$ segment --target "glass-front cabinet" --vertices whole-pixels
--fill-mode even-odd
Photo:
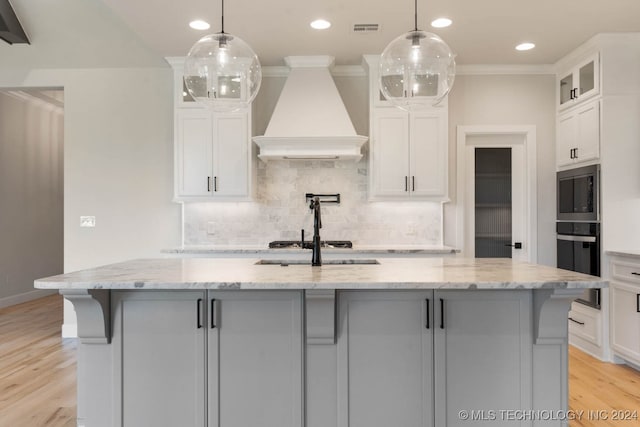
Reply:
[[[599,68],[600,68],[598,52],[581,62],[575,67],[568,71],[559,75],[558,80],[559,89],[558,92],[558,104],[560,109],[564,109],[598,94],[600,89],[599,81],[600,77]]]

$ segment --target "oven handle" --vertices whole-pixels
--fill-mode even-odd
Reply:
[[[582,236],[566,235],[562,235],[558,234],[557,236],[557,240],[571,241],[580,242],[584,242],[595,243],[597,240],[597,238],[593,236]]]

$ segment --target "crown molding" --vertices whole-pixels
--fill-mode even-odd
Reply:
[[[507,64],[473,65],[465,65],[456,66],[456,75],[551,75],[556,73],[556,64],[526,65]],[[368,72],[367,68],[373,64],[372,59],[376,59],[374,55],[364,55],[363,64],[357,65],[336,65],[330,68],[331,74],[335,77],[364,77],[368,76]],[[290,67],[286,66],[262,66],[262,75],[265,77],[287,77],[289,74]],[[184,62],[185,57],[166,57],[165,60],[175,69],[181,69]]]
[[[514,64],[501,64],[479,65],[473,65],[460,65],[456,67],[456,75],[551,75],[555,74],[555,69],[553,64],[518,65]]]

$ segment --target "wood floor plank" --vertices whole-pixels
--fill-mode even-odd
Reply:
[[[63,298],[55,295],[0,310],[0,427],[76,427],[76,339],[60,339],[60,329],[62,322]]]
[[[60,327],[62,323],[62,297],[55,295],[0,310],[0,427],[76,427],[76,339],[60,339]],[[584,411],[581,418],[570,421],[569,427],[640,427],[640,420],[611,420],[611,414],[616,410],[640,411],[640,372],[626,366],[602,362],[570,346],[569,357],[569,406],[572,411]],[[607,415],[609,419],[596,419],[590,411]]]

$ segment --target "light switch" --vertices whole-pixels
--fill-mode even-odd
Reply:
[[[80,227],[95,227],[96,221],[96,217],[94,216],[80,216]]]

